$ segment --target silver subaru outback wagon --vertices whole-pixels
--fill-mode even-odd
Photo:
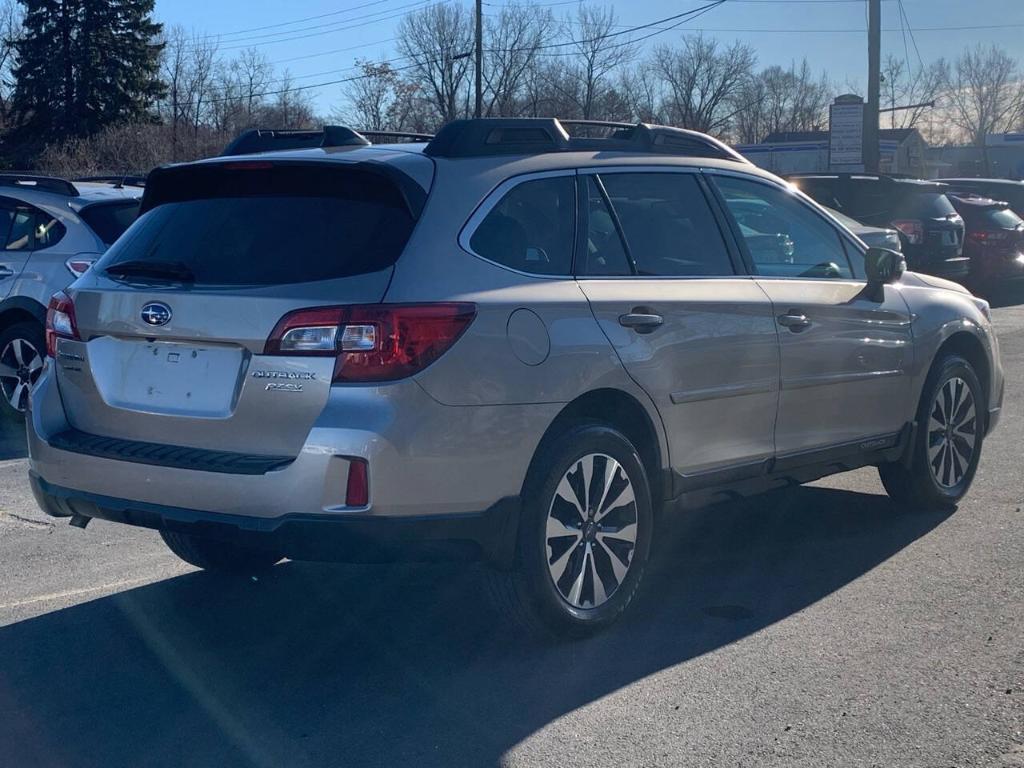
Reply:
[[[428,142],[373,147],[355,132],[339,146],[221,158],[158,169],[148,178],[139,219],[93,268],[49,303],[46,370],[32,393],[29,427],[31,485],[43,510],[83,528],[92,517],[156,529],[176,555],[202,568],[251,572],[288,558],[354,561],[447,557],[485,560],[488,584],[501,609],[539,631],[583,634],[615,621],[636,596],[657,526],[686,509],[873,464],[896,502],[923,507],[954,505],[971,485],[986,434],[998,422],[1004,382],[987,304],[952,282],[907,272],[894,252],[869,248],[805,196],[710,137],[669,127],[612,125],[601,137],[571,137],[560,121],[489,119],[451,122]]]

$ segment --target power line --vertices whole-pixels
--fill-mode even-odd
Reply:
[[[396,1],[394,0],[372,0],[372,1],[348,8],[340,10],[267,25],[226,32],[204,34],[199,36],[200,39],[215,38],[219,39],[225,37],[287,26],[344,14],[364,8]]]

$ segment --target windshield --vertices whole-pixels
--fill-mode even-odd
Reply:
[[[79,214],[86,223],[106,245],[111,245],[127,230],[137,217],[140,203],[139,199],[123,202],[95,204],[82,209]]]

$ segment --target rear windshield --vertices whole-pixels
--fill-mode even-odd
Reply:
[[[193,176],[175,179],[162,190],[164,202],[145,212],[97,266],[101,271],[126,262],[157,262],[177,265],[190,273],[196,285],[273,285],[328,280],[381,270],[394,264],[404,247],[415,224],[401,194],[390,181],[374,173],[348,170],[276,167],[271,169],[250,169],[203,171]]]
[[[87,207],[81,210],[79,215],[100,239],[107,245],[113,244],[128,228],[137,219],[140,202],[137,200],[123,202],[96,204]]]
[[[944,193],[929,191],[914,192],[907,195],[901,208],[903,208],[902,215],[926,218],[942,218],[956,214],[954,207]]]
[[[999,208],[997,209],[988,209],[986,212],[986,219],[990,222],[1001,228],[1012,229],[1023,223],[1021,218],[1011,210],[1006,208]]]

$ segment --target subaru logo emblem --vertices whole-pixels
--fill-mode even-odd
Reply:
[[[142,320],[147,324],[153,326],[161,326],[166,324],[170,321],[172,314],[171,309],[165,304],[158,302],[152,302],[143,306],[141,313]]]

